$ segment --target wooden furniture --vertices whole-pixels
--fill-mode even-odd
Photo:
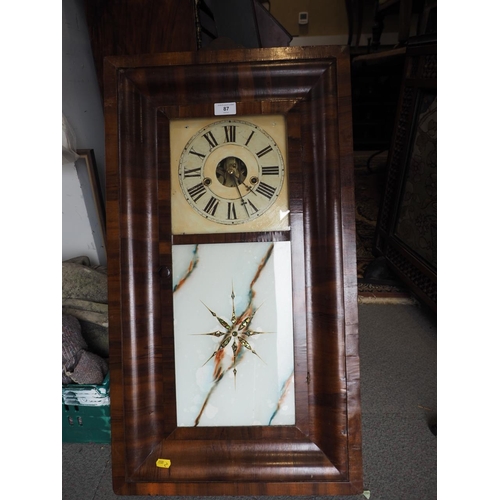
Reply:
[[[102,94],[103,90],[103,70],[104,58],[108,56],[146,54],[175,51],[192,51],[197,49],[196,18],[195,1],[157,0],[153,2],[144,2],[140,0],[85,0],[86,17],[99,86]]]
[[[374,50],[378,50],[380,45],[380,40],[384,27],[384,20],[387,15],[398,15],[398,42],[397,46],[405,46],[411,36],[417,36],[433,34],[437,33],[437,0],[377,0],[375,3],[374,24],[372,29],[373,39],[371,46]],[[418,18],[415,26],[416,30],[412,35],[412,18],[415,14]]]
[[[353,111],[353,134],[355,151],[374,151],[389,150],[393,132],[399,92],[401,86],[406,48],[402,48],[356,56],[352,58],[351,68]]]
[[[138,0],[85,0],[86,17],[99,86],[102,94],[103,90],[103,62],[105,57],[111,56],[145,54],[184,51],[192,51],[208,47],[214,40],[221,39],[213,48],[220,48],[231,43],[235,47],[275,47],[288,46],[292,37],[270,13],[256,0],[245,0],[245,2],[235,2],[228,0],[158,0],[154,2],[145,2]]]
[[[414,38],[408,45],[403,80],[399,101],[396,125],[388,160],[388,168],[385,192],[378,219],[375,249],[378,254],[385,256],[389,266],[416,295],[433,310],[437,310],[437,44],[433,35]]]
[[[357,305],[349,56],[345,49],[334,47],[285,48],[205,51],[108,58],[105,64],[105,91],[109,305],[113,487],[116,493],[134,495],[329,495],[361,493],[362,478]],[[292,251],[295,425],[211,426],[177,426],[175,364],[173,303],[172,248],[179,244],[258,242],[289,242]],[[171,235],[170,122],[178,118],[214,117],[214,103],[236,103],[237,119],[278,114],[285,118],[290,219],[289,231],[195,235]]]
[[[372,30],[373,37],[372,44],[373,49],[377,50],[380,45],[380,40],[384,27],[384,19],[387,14],[396,13],[398,14],[399,21],[398,42],[404,42],[409,38],[412,4],[412,0],[376,0],[375,4],[374,23]]]
[[[280,23],[271,14],[262,4],[259,0],[240,0],[236,2],[232,0],[203,0],[199,5],[201,30],[203,35],[207,35],[200,46],[202,48],[209,46],[211,34],[215,31],[218,37],[231,40],[237,47],[254,48],[279,47],[289,46],[292,37]],[[214,27],[209,28],[212,23],[210,19],[210,14],[213,20]]]
[[[355,46],[358,47],[360,42],[363,18],[363,2],[360,0],[345,0],[345,6],[347,15],[348,25],[348,38],[347,43],[349,46],[352,44],[353,36],[355,34]]]

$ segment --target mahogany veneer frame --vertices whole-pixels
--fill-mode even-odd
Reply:
[[[240,49],[106,58],[105,85],[109,306],[113,486],[116,493],[132,495],[332,495],[362,492],[361,431],[352,149],[349,55],[345,47],[290,47],[273,49]],[[234,241],[271,241],[289,239],[292,245],[295,370],[296,425],[288,426],[190,428],[176,426],[171,269],[172,243]],[[287,121],[291,232],[203,236],[172,236],[170,232],[169,120],[178,117],[212,116],[215,102],[237,102],[238,116],[283,113]],[[157,458],[171,459],[171,468],[156,467]]]

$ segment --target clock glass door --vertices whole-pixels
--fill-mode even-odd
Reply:
[[[290,242],[270,242],[181,245],[173,245],[174,332],[177,420],[178,426],[222,426],[291,425],[295,423],[292,298]]]

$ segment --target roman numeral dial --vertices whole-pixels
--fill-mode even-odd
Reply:
[[[178,180],[180,191],[191,208],[200,217],[224,226],[244,225],[261,217],[276,204],[285,183],[286,167],[281,150],[271,135],[262,127],[250,120],[238,119],[223,119],[211,123],[201,128],[193,127],[193,134],[184,146],[180,157],[178,169]]]

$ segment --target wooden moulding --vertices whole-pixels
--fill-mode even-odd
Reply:
[[[207,51],[107,58],[105,62],[105,85],[108,255],[113,488],[120,495],[332,495],[361,493],[362,478],[357,305],[349,54],[343,47],[317,47]],[[236,102],[239,116],[278,113],[286,117],[288,136],[290,212],[290,234],[238,234],[213,237],[213,241],[260,241],[289,238],[292,245],[296,423],[292,426],[218,427],[176,427],[171,267],[170,194],[169,121],[175,117],[213,117],[213,103]],[[211,236],[189,235],[185,242],[211,242]],[[156,467],[158,457],[172,460],[169,469]]]

